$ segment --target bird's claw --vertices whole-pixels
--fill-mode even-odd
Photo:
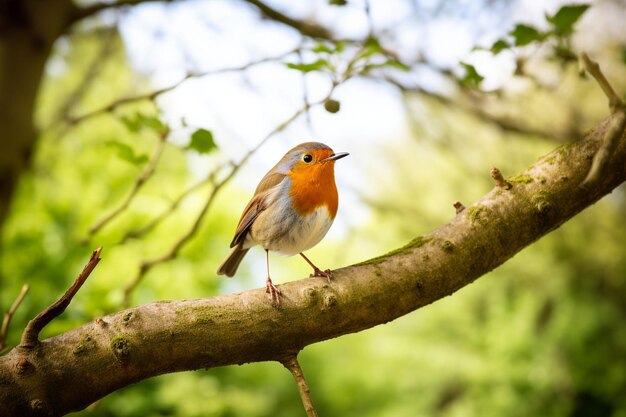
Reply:
[[[267,278],[269,279],[266,282],[266,293],[269,294],[269,297],[273,304],[275,304],[277,307],[280,306],[280,299],[281,291],[272,283],[271,279]]]
[[[323,271],[318,268],[314,268],[314,272],[309,276],[312,277],[325,277],[330,281],[333,277],[333,271],[329,269],[327,269]]]

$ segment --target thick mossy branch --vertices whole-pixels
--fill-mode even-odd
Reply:
[[[496,187],[475,203],[457,214],[451,222],[397,250],[371,261],[337,270],[331,283],[325,278],[309,278],[281,285],[282,298],[281,309],[276,309],[268,302],[264,288],[208,299],[152,303],[102,317],[81,327],[42,341],[31,348],[15,348],[0,359],[0,415],[15,416],[49,415],[56,416],[81,409],[111,392],[138,381],[165,373],[269,360],[282,361],[287,357],[293,357],[305,346],[388,322],[453,293],[504,262],[522,249],[609,193],[626,179],[626,148],[622,137],[600,180],[593,189],[583,190],[580,186],[609,126],[605,119],[583,140],[564,146],[544,157],[524,172],[508,180],[512,188]]]

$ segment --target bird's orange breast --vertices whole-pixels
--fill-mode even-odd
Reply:
[[[334,176],[334,162],[318,163],[310,165],[297,165],[287,174],[291,179],[291,187],[289,193],[292,199],[293,207],[300,215],[306,215],[310,214],[320,206],[326,206],[331,219],[334,219],[338,208],[338,196]]]

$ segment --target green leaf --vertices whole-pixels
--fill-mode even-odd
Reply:
[[[386,60],[388,61],[378,63],[365,65],[362,72],[364,74],[368,74],[371,70],[381,68],[394,68],[406,72],[410,71],[411,69],[409,66],[397,60],[393,59]]]
[[[324,53],[331,54],[335,51],[325,43],[321,42],[319,42],[315,44],[311,50],[312,52],[317,53]]]
[[[332,6],[343,6],[347,5],[347,0],[328,0],[328,4]]]
[[[319,71],[326,68],[330,67],[328,61],[324,59],[318,59],[317,61],[310,63],[288,63],[285,65],[289,68],[297,70],[306,73],[313,71]]]
[[[364,50],[359,54],[358,58],[366,58],[384,52],[382,47],[377,39],[372,37],[369,37],[364,44]]]
[[[477,88],[484,79],[484,77],[479,74],[473,65],[462,62],[460,64],[464,67],[465,71],[465,76],[460,80],[462,84],[470,87]]]
[[[139,122],[136,117],[133,118],[125,116],[121,116],[120,120],[130,132],[134,133],[138,132],[141,128],[141,126]]]
[[[191,140],[187,148],[188,149],[193,150],[201,154],[208,154],[217,149],[217,145],[215,144],[212,132],[206,129],[200,128],[194,132],[191,136]]]
[[[394,59],[389,59],[383,64],[384,66],[398,69],[402,71],[408,72],[412,69],[407,65],[398,60]]]
[[[163,133],[169,130],[168,126],[164,123],[158,117],[154,116],[147,116],[143,115],[142,121],[143,127],[150,129],[158,133]]]
[[[118,157],[123,160],[135,165],[140,165],[146,163],[148,160],[148,156],[144,154],[137,155],[134,150],[131,146],[117,141],[112,140],[107,142],[106,141],[106,145],[114,149]]]
[[[587,10],[591,6],[588,4],[582,4],[578,5],[567,5],[560,8],[555,15],[551,16],[546,15],[546,19],[554,26],[554,31],[559,35],[570,35],[573,31],[573,26]]]
[[[158,116],[148,115],[138,112],[131,116],[123,116],[119,119],[126,127],[130,132],[135,133],[139,132],[142,128],[147,128],[154,131],[159,134],[167,132],[169,128],[166,124],[161,121]]]
[[[511,45],[505,40],[503,39],[497,39],[491,47],[490,50],[494,55],[497,55],[502,51],[506,49],[510,48]]]
[[[626,47],[624,47],[623,49],[622,47],[621,54],[621,60],[625,65],[626,63]]]
[[[345,49],[345,48],[349,43],[346,41],[336,41],[335,44],[336,52],[339,53],[343,52]]]
[[[544,40],[546,35],[541,33],[537,29],[532,26],[527,25],[523,24],[517,24],[513,30],[509,33],[515,40],[515,46],[524,46],[536,41],[540,41]]]

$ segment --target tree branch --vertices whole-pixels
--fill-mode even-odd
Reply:
[[[11,320],[17,309],[27,294],[29,290],[29,284],[24,284],[18,296],[10,308],[5,314],[0,329],[0,353],[6,346],[6,341],[8,334],[8,330]]]
[[[167,141],[167,137],[169,133],[169,128],[160,134],[159,141],[153,154],[145,169],[135,180],[133,187],[122,203],[112,211],[88,229],[88,235],[85,240],[89,239],[112,220],[123,212],[130,204],[144,185],[152,176],[159,162],[165,148]]]
[[[310,395],[310,391],[302,370],[297,359],[297,355],[290,355],[281,361],[283,365],[290,371],[296,382],[303,404],[303,405],[308,417],[316,417],[318,416]]]
[[[213,175],[209,174],[208,176],[192,185],[180,194],[171,202],[170,206],[152,219],[148,223],[137,229],[129,230],[120,241],[122,245],[130,239],[138,239],[150,232],[155,228],[171,214],[175,211],[175,210],[185,198],[206,184],[212,183],[213,179]]]
[[[87,279],[100,260],[99,256],[102,248],[100,247],[93,252],[90,259],[72,285],[61,298],[47,308],[28,323],[23,333],[19,348],[24,349],[31,349],[35,347],[39,344],[39,334],[43,328],[55,318],[62,314],[70,303],[72,299]]]
[[[269,19],[291,27],[295,29],[303,35],[315,38],[319,38],[331,40],[333,39],[331,32],[326,28],[316,23],[312,22],[297,20],[290,17],[269,6],[265,3],[257,0],[243,0],[246,2],[256,7],[263,15]]]
[[[453,293],[503,263],[521,250],[594,203],[626,180],[626,143],[621,140],[602,177],[592,190],[583,190],[579,185],[586,175],[592,158],[601,145],[609,123],[605,119],[582,140],[565,145],[545,156],[524,172],[507,179],[513,186],[508,190],[496,187],[475,203],[458,214],[447,224],[390,253],[360,264],[336,270],[331,284],[324,278],[308,278],[281,285],[282,301],[280,309],[274,308],[267,300],[264,288],[208,299],[152,303],[105,316],[83,326],[43,341],[31,349],[15,348],[0,359],[0,415],[60,415],[83,408],[113,391],[141,380],[164,373],[270,360],[280,361],[310,344],[366,329],[390,321]]]
[[[609,106],[612,113],[625,104],[622,101],[602,72],[597,62],[591,60],[586,53],[582,53],[581,57],[587,72],[593,76],[609,100]]]
[[[121,98],[111,102],[104,106],[75,117],[67,117],[66,120],[70,125],[75,125],[95,116],[115,111],[120,106],[146,100],[154,101],[158,97],[175,89],[190,79],[200,78],[209,76],[234,72],[244,71],[254,66],[279,60],[293,53],[298,52],[300,48],[299,47],[276,56],[262,58],[239,66],[198,72],[190,72],[178,81],[170,85],[147,93]]]
[[[587,72],[593,76],[609,100],[609,107],[612,115],[610,125],[605,134],[602,145],[594,157],[592,165],[586,177],[581,185],[586,188],[594,185],[599,179],[603,171],[609,160],[613,157],[613,153],[619,142],[626,127],[626,107],[602,72],[597,62],[591,60],[585,52],[581,56]]]
[[[76,6],[70,14],[66,22],[66,27],[69,27],[79,21],[92,16],[105,10],[113,9],[117,9],[129,6],[135,6],[144,3],[153,3],[157,2],[164,3],[172,3],[177,0],[119,0],[111,2],[97,2],[84,7],[80,7]]]
[[[416,94],[430,98],[443,105],[449,108],[455,108],[461,111],[466,112],[478,120],[494,126],[505,132],[523,135],[527,135],[543,137],[553,139],[560,142],[566,142],[570,140],[569,133],[553,132],[536,128],[512,119],[506,116],[494,114],[488,110],[487,106],[479,100],[473,100],[474,102],[470,104],[465,104],[462,100],[432,91],[419,86],[408,86],[390,77],[385,77],[384,80],[397,88],[405,95],[409,93]],[[449,76],[446,69],[441,69],[433,68],[445,76]],[[467,92],[462,89],[461,91],[467,99],[468,96]]]

